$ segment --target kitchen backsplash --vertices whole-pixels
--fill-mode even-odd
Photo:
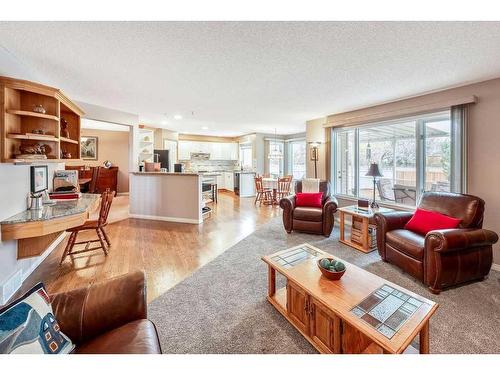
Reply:
[[[213,171],[223,171],[239,169],[239,162],[235,161],[205,160],[206,161],[198,160],[192,160],[190,161],[181,162],[184,164],[184,170],[193,172],[206,171],[212,172]]]

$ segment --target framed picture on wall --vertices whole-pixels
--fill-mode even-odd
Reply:
[[[36,193],[41,192],[48,189],[48,167],[45,165],[41,166],[31,166],[31,192]]]
[[[98,158],[98,137],[92,136],[82,136],[81,139],[81,158],[85,160],[97,160]]]

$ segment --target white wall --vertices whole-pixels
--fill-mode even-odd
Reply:
[[[30,190],[30,165],[0,164],[0,221],[27,209],[27,200]],[[1,241],[1,233],[0,235],[0,289],[7,280],[21,269],[24,280],[41,261],[46,254],[39,257],[17,260],[17,240]],[[64,164],[56,163],[47,163],[49,171],[49,188],[52,188],[52,176],[54,171],[58,169],[64,169]]]

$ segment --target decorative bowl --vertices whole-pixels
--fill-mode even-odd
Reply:
[[[335,259],[331,258],[322,258],[317,261],[318,268],[320,269],[320,270],[323,276],[331,280],[338,280],[342,277],[346,270],[346,268],[343,269],[345,270],[339,271],[330,271],[330,270],[323,267],[320,263],[323,259],[328,259],[330,262]]]

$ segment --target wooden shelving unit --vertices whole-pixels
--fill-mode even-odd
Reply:
[[[42,161],[58,162],[68,160],[80,160],[80,119],[84,112],[59,89],[32,82],[5,77],[0,77],[0,151],[1,161],[5,163],[36,162]],[[34,146],[38,144],[45,146],[47,159],[20,159],[20,146]],[[63,137],[61,133],[61,124],[64,120],[67,124],[68,137]],[[34,111],[34,106],[41,105],[47,113],[39,113]],[[71,158],[63,158],[63,152],[71,154]]]

